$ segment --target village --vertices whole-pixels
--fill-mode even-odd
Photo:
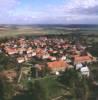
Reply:
[[[30,38],[26,39],[25,35],[23,38],[23,36],[15,39],[14,38],[3,43],[0,43],[0,53],[2,53],[9,57],[13,59],[15,59],[16,65],[17,68],[21,68],[21,65],[24,64],[31,64],[31,66],[26,69],[23,73],[30,77],[34,77],[36,78],[44,76],[43,77],[47,74],[45,73],[47,73],[51,75],[59,75],[67,69],[73,68],[78,71],[82,73],[80,74],[89,77],[90,75],[90,70],[88,64],[95,62],[96,62],[96,58],[91,54],[87,51],[87,47],[84,45],[83,45],[78,41],[74,43],[72,43],[72,41],[67,39],[67,38],[56,37],[52,38],[44,36],[39,37],[32,39],[34,38]],[[21,77],[21,75],[17,75],[17,73],[9,70],[4,72],[7,78],[11,81],[13,81],[13,77],[14,78],[17,76],[19,76],[18,82],[20,81]],[[19,72],[18,74],[20,74]]]

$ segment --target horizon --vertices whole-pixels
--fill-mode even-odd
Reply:
[[[0,0],[0,13],[1,11],[0,20],[0,24],[13,24],[22,25],[35,24],[33,25],[39,24],[43,25],[47,24],[51,25],[56,24],[56,25],[61,24],[65,25],[76,24],[89,24],[93,25],[94,24],[98,24],[97,19],[98,21],[98,1],[96,0],[83,0],[85,1],[77,0],[54,0],[56,1],[50,0],[27,0],[29,1],[25,0]]]
[[[10,24],[1,24],[0,22],[0,26],[7,25],[20,25],[21,27],[21,25],[25,26],[28,25],[26,26],[33,25],[31,26],[35,25],[33,26],[42,25],[51,25],[49,26],[54,25],[61,26],[59,25],[64,26],[69,26],[76,25],[74,26],[79,25],[94,26],[98,26],[98,24],[91,24],[93,23],[87,24],[88,23],[83,24],[79,23],[81,24],[74,24],[76,23],[70,24],[54,24],[56,23],[48,24],[44,23],[32,24],[24,23],[26,24],[18,24],[14,23]]]

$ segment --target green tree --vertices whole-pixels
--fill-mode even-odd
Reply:
[[[82,77],[80,73],[77,71],[73,69],[69,69],[67,70],[63,73],[64,74],[60,76],[59,79],[61,83],[65,85],[66,89],[71,95],[71,96],[73,99],[74,100],[88,100],[89,94],[90,94],[89,90],[88,79],[86,77]]]
[[[14,86],[10,83],[3,77],[0,77],[0,100],[11,100],[13,96],[14,92]]]
[[[2,53],[0,55],[0,70],[6,69],[6,67],[9,61],[9,57],[8,56],[4,56],[6,55]]]
[[[44,76],[48,75],[51,71],[48,67],[46,63],[43,68],[42,66],[42,68],[41,73],[42,71],[42,76]]]
[[[48,91],[47,87],[43,84],[43,82],[36,80],[38,81],[33,82],[35,83],[30,83],[29,86],[29,90],[32,97],[32,100],[49,100]]]

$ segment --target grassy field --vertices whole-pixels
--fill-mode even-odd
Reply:
[[[42,28],[31,28],[27,27],[29,28],[24,27],[26,28],[22,27],[20,28],[15,28],[17,29],[9,28],[0,28],[0,37],[5,37],[9,36],[10,38],[12,36],[23,35],[21,34],[26,35],[37,34],[35,35],[41,34],[41,35],[45,34],[45,30],[44,32]]]
[[[0,37],[11,37],[19,35],[38,35],[53,34],[65,34],[74,33],[89,34],[96,34],[97,36],[98,32],[98,29],[96,28],[72,28],[68,27],[70,28],[62,27],[44,27],[46,26],[42,27],[37,27],[31,26],[33,27],[29,26],[20,26],[16,27],[12,26],[13,27],[7,26],[9,27],[0,27]]]

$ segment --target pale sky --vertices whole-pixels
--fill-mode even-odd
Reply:
[[[0,24],[98,24],[98,0],[0,0]]]

